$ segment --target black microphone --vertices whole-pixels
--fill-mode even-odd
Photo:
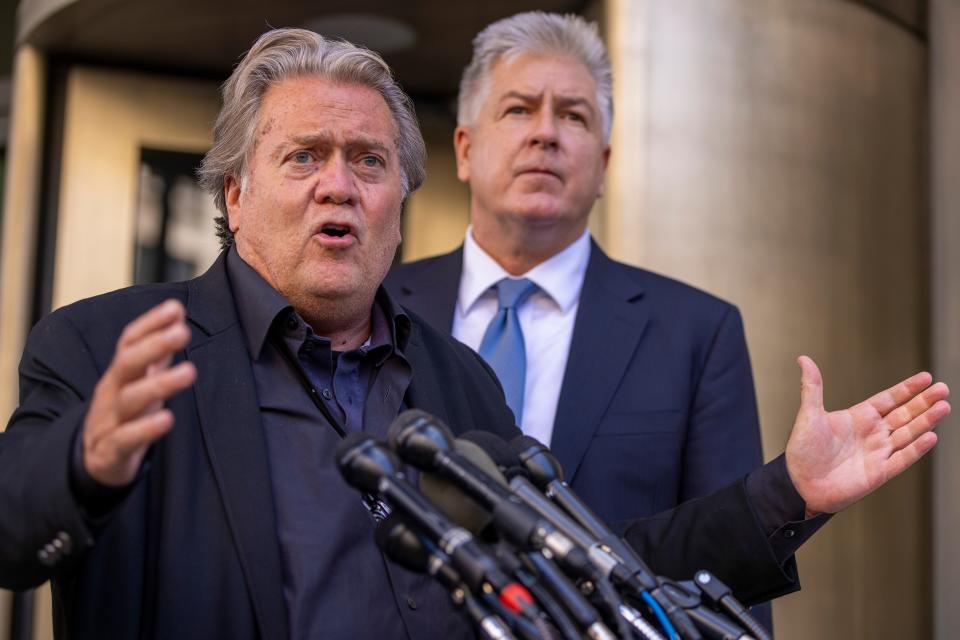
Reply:
[[[583,549],[594,566],[615,583],[636,587],[635,583],[630,580],[631,573],[619,557],[560,508],[553,504],[527,477],[526,471],[520,466],[518,457],[507,443],[495,435],[488,432],[478,431],[468,431],[460,436],[459,441],[463,440],[478,445],[485,457],[511,477],[509,485],[515,495],[540,516],[548,521],[576,544]]]
[[[527,472],[520,464],[518,457],[507,443],[496,435],[482,431],[468,431],[458,438],[457,445],[465,441],[478,447],[484,457],[510,477],[509,486],[520,499],[586,551],[590,560],[598,570],[615,584],[627,584],[635,592],[638,584],[628,581],[630,573],[619,558],[608,548],[600,543],[561,509],[548,500],[527,477]],[[598,598],[603,596],[608,615],[617,616],[633,627],[635,631],[648,640],[659,640],[664,637],[631,606],[623,602],[608,590],[604,593],[604,581],[598,581]]]
[[[465,611],[480,631],[490,640],[516,640],[505,623],[497,616],[489,612],[462,582],[449,557],[425,537],[410,527],[399,513],[392,513],[378,525],[375,535],[376,544],[391,560],[412,571],[419,573],[426,573],[434,577],[448,590],[455,605]]]
[[[744,627],[748,629],[757,640],[772,640],[772,636],[763,626],[733,594],[729,587],[711,573],[705,570],[696,572],[693,583],[714,607],[724,610]]]
[[[536,584],[529,584],[520,578],[549,613],[565,636],[579,638],[583,633],[589,638],[612,638],[609,630],[602,622],[599,615],[575,585],[545,556],[540,551],[528,551],[522,554],[523,560],[533,568],[550,593],[549,597],[541,591],[536,590]],[[494,462],[478,444],[458,437],[453,443],[455,450],[490,476],[496,483],[506,486],[506,482]],[[436,497],[424,489],[424,494],[442,510],[454,513],[458,508],[456,504],[447,506],[442,503],[450,497],[449,492]],[[555,598],[558,604],[562,603],[563,610],[559,611],[549,604]],[[568,630],[567,620],[577,628]]]
[[[657,585],[653,573],[629,546],[606,525],[572,490],[564,480],[562,467],[552,452],[544,445],[532,437],[521,435],[511,441],[509,445],[529,475],[531,481],[573,518],[596,540],[612,549],[628,566],[641,582],[646,590],[653,590]]]
[[[475,593],[492,590],[497,593],[504,605],[527,616],[538,616],[539,612],[526,588],[509,578],[467,530],[453,523],[434,509],[432,505],[408,483],[399,468],[399,462],[392,452],[364,434],[351,434],[341,442],[336,455],[339,470],[349,484],[362,491],[380,496],[396,510],[402,513],[449,557],[452,565],[465,584]]]
[[[375,541],[378,547],[394,562],[413,572],[430,574],[452,593],[455,603],[459,604],[461,599],[455,591],[463,586],[459,575],[452,565],[450,558],[427,538],[417,532],[408,525],[401,514],[395,512],[386,517],[377,527],[375,533]]]
[[[642,559],[594,513],[564,481],[562,468],[555,456],[547,447],[532,437],[522,435],[513,439],[510,444],[532,481],[552,500],[558,504],[593,536],[611,549],[624,563],[628,569],[663,609],[685,638],[698,639],[702,637],[691,619],[663,589],[654,574]]]
[[[453,433],[440,420],[423,411],[409,410],[400,414],[390,427],[388,437],[390,443],[401,458],[424,471],[437,472],[465,491],[492,513],[494,526],[514,545],[523,549],[548,550],[560,565],[573,574],[593,579],[597,574],[585,553],[551,524],[538,516],[518,499],[510,490],[494,480],[453,448]]]

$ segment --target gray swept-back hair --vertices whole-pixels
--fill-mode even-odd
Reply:
[[[331,40],[309,30],[287,28],[268,31],[259,37],[221,88],[223,104],[213,131],[213,146],[205,156],[198,172],[200,185],[213,196],[215,204],[222,215],[216,218],[217,234],[224,249],[233,243],[233,234],[229,228],[224,190],[226,176],[233,175],[242,182],[253,143],[263,96],[272,85],[287,79],[316,75],[331,81],[370,87],[380,94],[395,119],[398,131],[397,145],[404,198],[420,186],[426,177],[426,151],[412,102],[393,77],[390,69],[377,53],[341,40]]]
[[[604,142],[608,144],[613,121],[612,78],[611,65],[605,48],[598,34],[597,25],[572,14],[563,15],[538,11],[532,11],[514,15],[490,24],[473,39],[473,58],[465,70],[461,79],[458,101],[458,125],[468,125],[475,121],[488,88],[490,71],[501,59],[509,60],[523,53],[560,53],[570,56],[584,65],[595,81],[597,102],[601,111]]]

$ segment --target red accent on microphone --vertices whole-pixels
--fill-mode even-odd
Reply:
[[[533,600],[532,596],[526,588],[519,583],[513,582],[505,587],[500,593],[500,600],[503,605],[513,612],[519,614],[527,607],[533,604]]]

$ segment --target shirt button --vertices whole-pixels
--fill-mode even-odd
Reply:
[[[322,395],[325,399],[330,400],[333,398],[333,394],[329,388],[326,388],[322,390]]]
[[[289,329],[294,330],[298,328],[298,322],[296,316],[291,314],[287,317],[286,324]]]
[[[412,596],[408,596],[407,599],[407,603],[410,609],[412,610],[416,610],[417,608],[417,603],[414,597]]]
[[[786,538],[792,538],[796,535],[796,531],[793,529],[787,529],[783,531],[783,537]]]

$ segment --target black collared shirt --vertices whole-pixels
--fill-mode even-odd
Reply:
[[[385,561],[372,540],[376,522],[356,491],[341,480],[333,455],[343,432],[364,430],[381,439],[402,407],[403,398],[411,379],[411,368],[403,353],[411,322],[383,291],[379,292],[371,316],[372,333],[364,347],[340,353],[331,350],[330,340],[316,335],[290,304],[232,249],[227,258],[227,271],[251,359],[268,454],[284,580],[284,591],[292,638],[351,637],[358,628],[379,640],[408,638],[404,618],[410,615],[409,594],[395,592]],[[322,402],[337,425],[332,425],[316,402]]]

